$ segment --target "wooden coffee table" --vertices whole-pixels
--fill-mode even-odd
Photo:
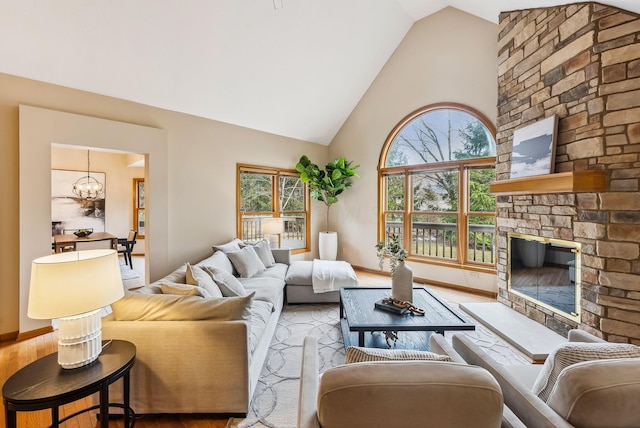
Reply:
[[[413,304],[417,307],[425,310],[425,316],[414,315],[409,312],[399,315],[375,308],[375,302],[391,294],[391,288],[351,287],[340,288],[340,317],[345,348],[349,346],[360,346],[378,348],[388,348],[385,332],[393,332],[397,333],[398,338],[392,347],[403,349],[428,350],[429,337],[432,332],[443,334],[447,331],[475,330],[475,326],[457,310],[425,288],[421,287],[414,287],[413,296]]]

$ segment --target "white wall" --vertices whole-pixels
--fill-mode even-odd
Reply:
[[[20,185],[19,198],[19,328],[21,333],[46,327],[48,320],[32,320],[27,315],[31,263],[34,259],[51,253],[51,159],[52,143],[84,147],[90,142],[90,147],[120,152],[135,150],[146,157],[145,176],[155,183],[155,187],[147,192],[147,203],[150,214],[147,220],[149,233],[148,240],[150,246],[146,265],[146,278],[157,277],[167,271],[168,246],[167,239],[168,200],[167,195],[167,134],[164,130],[35,107],[19,105],[19,179]]]
[[[50,189],[51,143],[98,148],[146,155],[145,169],[148,210],[146,252],[150,271],[145,278],[152,282],[187,261],[195,262],[211,254],[211,245],[236,237],[236,164],[241,163],[292,168],[303,153],[320,163],[327,162],[328,147],[117,99],[0,73],[0,189],[2,193],[0,215],[0,270],[3,274],[0,304],[0,339],[12,337],[15,332],[40,328],[43,324],[30,324],[22,303],[28,296],[28,288],[19,284],[28,284],[31,260],[50,252]],[[162,140],[153,142],[132,132],[118,135],[117,130],[145,129],[162,135]],[[312,216],[312,248],[316,248],[316,240],[322,217],[314,209]],[[20,111],[24,108],[51,114],[39,114],[30,122],[24,120]],[[160,162],[153,162],[153,156],[161,156]],[[296,258],[313,257],[313,252]]]
[[[391,131],[406,115],[423,106],[440,102],[452,102],[464,104],[479,110],[495,124],[497,99],[497,74],[496,67],[498,26],[494,24],[452,8],[447,8],[415,23],[352,113],[330,145],[330,158],[343,156],[361,165],[359,172],[360,177],[333,210],[331,228],[340,232],[340,257],[360,266],[378,270],[375,246],[377,240],[378,164],[382,146]],[[495,275],[419,263],[410,263],[416,277],[493,292],[497,291]]]

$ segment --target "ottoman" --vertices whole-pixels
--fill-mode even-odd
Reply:
[[[313,261],[295,261],[289,266],[285,280],[286,298],[288,304],[315,303],[327,303],[329,302],[338,303],[340,299],[339,290],[321,293],[315,293],[313,289]],[[355,279],[355,272],[351,269],[351,273]],[[357,286],[357,282],[351,286]]]

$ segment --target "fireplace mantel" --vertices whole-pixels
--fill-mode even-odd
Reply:
[[[589,170],[585,171],[574,171],[513,179],[496,181],[490,184],[490,193],[497,196],[510,195],[523,195],[557,193],[596,192],[601,192],[606,190],[607,182],[607,172],[600,170]]]

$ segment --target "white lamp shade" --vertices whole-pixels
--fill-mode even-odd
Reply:
[[[124,290],[117,255],[117,251],[101,249],[60,253],[39,258],[32,262],[32,266],[28,308],[28,317],[36,319],[47,319],[67,317],[92,311],[108,305],[118,300],[124,296]]]
[[[262,233],[272,235],[280,234],[284,232],[284,220],[281,218],[264,218],[262,225]]]

